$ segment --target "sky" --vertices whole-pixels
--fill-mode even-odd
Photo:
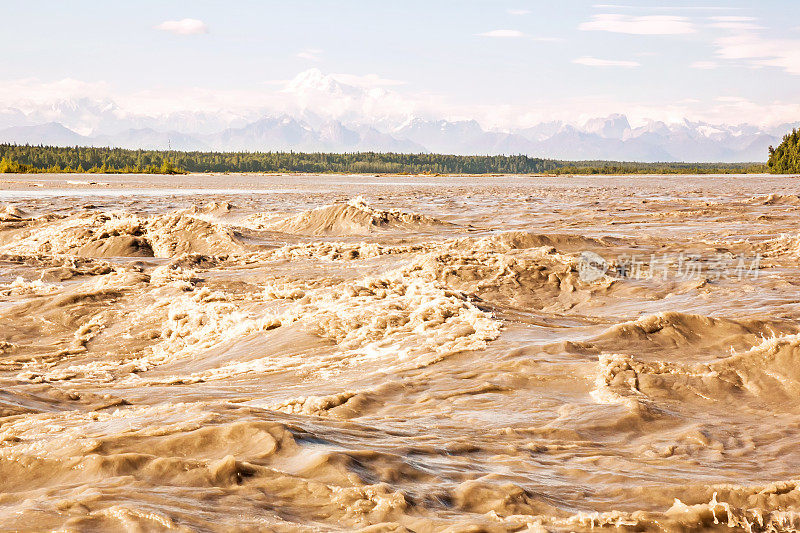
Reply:
[[[481,0],[193,1],[167,0],[134,2],[6,0],[0,42],[0,106],[84,96],[109,99],[142,113],[279,105],[290,80],[311,69],[361,87],[385,91],[412,108],[447,118],[476,118],[489,127],[519,127],[546,120],[571,120],[614,113],[627,114],[632,121],[648,118],[672,121],[687,119],[733,124],[744,122],[766,125],[800,120],[800,2],[793,0],[667,2],[635,0],[611,5],[579,0]]]

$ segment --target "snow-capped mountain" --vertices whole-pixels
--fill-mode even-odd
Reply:
[[[37,125],[45,123],[58,123],[69,129],[82,135],[88,135],[105,130],[118,128],[124,121],[127,114],[112,101],[104,99],[80,98],[76,99],[63,99],[55,101],[47,105],[34,106],[26,115],[27,125]]]
[[[199,138],[184,134],[173,130],[161,131],[151,128],[131,128],[112,135],[100,135],[95,137],[87,138],[85,143],[94,146],[110,146],[129,149],[137,149],[144,148],[162,150],[180,150],[184,151],[201,150],[211,150],[210,146],[206,144]]]
[[[52,122],[42,124],[27,126],[13,126],[0,131],[0,142],[9,143],[37,145],[42,144],[60,146],[70,146],[91,144],[91,139],[69,129],[58,123]]]
[[[552,121],[504,131],[487,129],[476,120],[452,120],[431,116],[386,87],[392,81],[369,78],[348,81],[311,69],[295,77],[280,89],[272,106],[260,105],[220,110],[182,111],[151,115],[129,112],[110,99],[63,99],[45,104],[0,107],[0,141],[31,144],[116,146],[126,148],[237,151],[328,151],[431,152],[461,154],[524,154],[538,157],[574,160],[592,160],[734,162],[766,160],[768,147],[779,143],[782,136],[800,123],[763,128],[750,125],[715,124],[686,120],[675,123],[652,121],[634,127],[624,114],[592,118],[579,123]]]
[[[597,135],[603,138],[610,139],[622,139],[631,128],[628,120],[626,116],[619,114],[615,114],[608,117],[602,118],[594,118],[586,121],[583,127],[584,132]]]

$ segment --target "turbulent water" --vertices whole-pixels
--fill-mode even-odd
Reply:
[[[30,531],[584,531],[615,527],[633,531],[717,530],[784,531],[800,528],[800,199],[796,177],[404,178],[337,176],[101,176],[62,181],[59,175],[6,179],[0,192],[0,518],[0,529]]]

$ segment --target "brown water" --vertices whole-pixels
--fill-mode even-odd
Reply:
[[[797,178],[754,176],[707,177],[489,178],[314,176],[104,176],[70,177],[40,175],[3,180],[0,247],[0,529],[58,531],[579,531],[617,527],[633,531],[716,530],[787,531],[800,527],[800,270],[800,201]]]

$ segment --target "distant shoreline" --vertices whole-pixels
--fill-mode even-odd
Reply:
[[[0,172],[0,176],[10,177],[16,175],[35,175],[94,176],[135,175],[188,176],[194,175],[211,176],[300,176],[309,175],[332,176],[352,176],[384,178],[395,177],[421,178],[432,177],[450,177],[501,178],[505,177],[522,178],[560,178],[602,176],[606,177],[621,176],[667,176],[694,175],[717,176],[746,175],[758,175],[771,176],[776,175],[763,169],[755,170],[709,170],[693,172],[689,171],[665,171],[600,172],[526,173],[408,173],[404,172],[390,173],[319,171],[308,172],[304,171],[284,171],[280,172],[268,171],[221,172],[217,171],[180,171],[167,173],[146,171],[107,171],[103,172],[81,171],[52,171],[48,169],[36,169],[17,172]]]
[[[104,186],[109,184],[103,181],[103,177],[132,176],[160,176],[165,178],[210,177],[288,177],[299,177],[318,176],[322,178],[344,177],[386,179],[397,178],[417,179],[434,178],[474,178],[479,179],[504,178],[517,179],[558,178],[569,179],[573,178],[656,177],[702,176],[709,177],[751,176],[772,177],[796,177],[792,174],[777,174],[766,172],[715,172],[692,173],[685,172],[661,173],[604,173],[588,174],[468,174],[464,173],[436,174],[409,174],[405,173],[391,174],[332,172],[190,172],[170,174],[164,174],[144,172],[117,172],[95,173],[57,172],[37,171],[39,172],[0,173],[0,184],[9,183],[30,184],[22,177],[44,176],[63,177],[63,183],[74,186],[81,185]],[[165,180],[164,185],[172,183]],[[19,176],[18,180],[13,178]]]
[[[720,163],[594,161],[568,161],[531,157],[523,155],[483,155],[419,154],[365,152],[343,153],[257,152],[193,152],[85,147],[64,147],[0,144],[0,173],[103,174],[185,174],[192,173],[215,174],[324,174],[394,176],[524,176],[537,177],[581,175],[667,175],[676,174],[713,175],[769,173],[767,164],[754,162]]]
[[[373,176],[377,178],[394,177],[422,178],[429,177],[453,177],[500,178],[504,177],[525,178],[560,178],[602,176],[608,177],[619,176],[666,176],[695,175],[718,176],[741,175],[760,175],[771,176],[775,174],[762,170],[723,171],[721,170],[689,172],[679,171],[666,172],[648,171],[616,172],[580,172],[544,174],[538,173],[408,173],[372,173],[334,172],[316,171],[312,172],[298,171],[274,172],[234,172],[194,171],[163,172],[139,171],[112,171],[100,172],[52,171],[45,168],[18,172],[0,172],[0,176],[47,174],[71,176],[155,175],[168,176],[184,176],[193,175],[216,176],[241,175],[286,176],[318,175],[329,176]]]

